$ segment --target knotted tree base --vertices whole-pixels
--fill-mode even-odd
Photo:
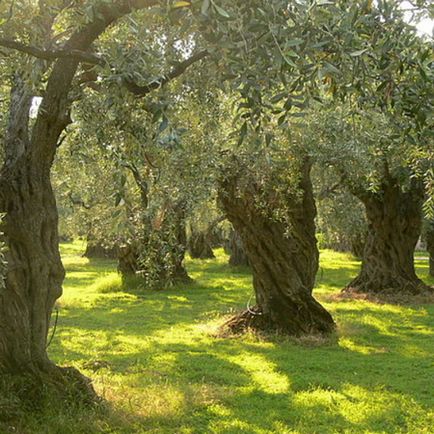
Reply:
[[[230,319],[220,327],[220,335],[225,336],[242,334],[249,331],[268,334],[275,333],[295,337],[314,335],[329,336],[335,329],[335,324],[330,314],[314,299],[310,296],[310,300],[305,304],[296,306],[292,303],[286,306],[281,306],[282,315],[275,316],[276,311],[273,313],[264,313],[260,306],[255,306],[239,313]]]
[[[53,406],[61,412],[62,408],[71,411],[74,407],[93,406],[101,404],[102,400],[96,393],[89,379],[74,368],[63,368],[54,366],[46,372],[39,371],[35,373],[11,374],[1,374],[0,379],[0,429],[2,424],[19,421],[26,414],[34,412],[41,412]]]

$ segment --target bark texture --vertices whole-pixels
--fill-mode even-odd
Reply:
[[[60,135],[70,121],[69,113],[71,102],[68,95],[80,60],[72,56],[59,59],[52,68],[37,117],[30,134],[28,124],[28,116],[33,90],[28,81],[16,76],[12,89],[9,126],[5,143],[5,163],[0,173],[0,212],[6,213],[2,228],[7,248],[7,263],[6,287],[0,294],[0,374],[24,374],[52,380],[60,385],[59,377],[66,379],[76,376],[80,379],[70,380],[75,384],[87,384],[76,371],[57,368],[47,357],[47,336],[52,310],[56,300],[61,295],[64,272],[59,253],[58,220],[56,204],[50,181],[50,172]],[[102,2],[95,7],[95,20],[79,28],[64,45],[64,49],[87,51],[92,43],[110,24],[136,7],[147,7],[156,2],[133,0],[112,5]],[[91,397],[92,393],[90,386],[87,391]]]
[[[310,178],[310,165],[307,161],[303,166],[299,186],[302,196],[288,192],[285,196],[288,215],[288,225],[274,219],[272,215],[272,210],[276,199],[273,193],[261,194],[261,188],[253,181],[240,181],[243,174],[222,180],[219,196],[219,201],[227,216],[242,239],[253,272],[253,284],[256,296],[256,306],[241,313],[227,323],[225,327],[234,332],[239,332],[249,327],[267,331],[274,330],[294,336],[309,334],[328,334],[334,330],[334,322],[331,316],[312,296],[312,292],[318,267],[318,254],[314,222],[316,211]],[[259,200],[267,202],[260,210],[257,205]]]
[[[46,341],[51,313],[56,299],[61,295],[61,289],[64,273],[58,250],[57,213],[54,195],[52,191],[49,174],[50,162],[44,161],[44,156],[33,152],[36,147],[47,154],[42,136],[30,138],[28,129],[29,117],[33,89],[22,74],[16,73],[11,90],[10,116],[5,144],[5,162],[0,175],[1,190],[0,195],[1,212],[6,213],[2,226],[7,246],[6,260],[8,265],[5,288],[0,295],[0,369],[5,372],[14,373],[30,370],[50,369],[51,365],[46,354]],[[52,155],[44,155],[52,160]]]
[[[358,196],[362,201],[365,207],[368,224],[368,232],[363,255],[360,274],[343,290],[347,292],[374,293],[400,293],[419,294],[429,289],[416,275],[414,264],[414,251],[421,232],[422,218],[422,206],[424,198],[423,185],[415,180],[405,192],[394,177],[387,176],[379,193],[359,193]]]
[[[227,241],[226,246],[226,250],[230,253],[229,261],[230,266],[249,266],[249,261],[241,238],[237,231],[232,230]]]

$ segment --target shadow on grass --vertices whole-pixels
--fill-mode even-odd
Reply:
[[[129,415],[128,427],[115,432],[141,432],[147,429],[157,432],[288,432],[292,430],[311,433],[318,432],[427,432],[430,418],[428,409],[434,405],[432,365],[434,307],[430,305],[413,307],[382,305],[361,301],[326,302],[327,294],[340,289],[348,280],[350,274],[357,274],[357,262],[348,265],[342,256],[332,263],[326,257],[323,263],[323,275],[317,293],[339,323],[339,343],[313,347],[296,345],[289,339],[278,338],[264,341],[249,335],[235,339],[220,339],[211,337],[209,332],[222,314],[244,307],[252,292],[250,271],[230,268],[219,258],[215,261],[188,261],[189,272],[195,280],[193,284],[179,286],[163,291],[149,291],[138,289],[137,282],[129,281],[120,286],[90,287],[87,301],[64,304],[59,321],[59,329],[49,351],[59,363],[73,363],[91,376],[102,392],[109,383],[108,398]],[[98,261],[82,267],[71,258],[70,264],[75,273],[66,280],[67,292],[73,293],[92,279],[88,273],[105,274],[113,271],[113,263]],[[90,361],[101,361],[106,363],[96,363],[94,372]],[[83,277],[80,284],[80,269]]]

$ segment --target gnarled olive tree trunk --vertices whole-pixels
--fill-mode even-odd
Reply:
[[[49,169],[38,161],[38,156],[30,152],[31,146],[28,128],[30,107],[32,102],[32,89],[22,74],[15,74],[11,91],[10,116],[5,145],[5,163],[1,172],[0,185],[1,211],[6,213],[2,228],[8,249],[6,256],[8,266],[6,278],[6,287],[0,294],[0,370],[11,373],[29,370],[45,369],[51,365],[46,354],[46,341],[50,317],[55,301],[60,295],[64,272],[57,249],[57,216],[55,202],[49,179]]]
[[[362,259],[361,273],[343,290],[349,292],[353,291],[363,293],[402,292],[417,294],[429,289],[416,275],[414,264],[414,251],[421,232],[422,218],[422,206],[424,198],[423,186],[417,181],[412,182],[411,186],[404,192],[397,180],[390,177],[383,185],[380,192],[376,193],[367,192],[357,194],[365,206],[368,223],[368,232]]]
[[[243,182],[236,176],[223,180],[220,187],[219,200],[227,216],[242,239],[253,272],[253,284],[256,296],[256,306],[248,309],[229,321],[225,326],[235,333],[249,327],[264,330],[274,330],[296,336],[307,334],[327,334],[333,331],[335,324],[330,314],[311,296],[318,267],[318,254],[314,222],[316,211],[310,178],[310,165],[307,161],[303,166],[299,186],[301,196],[288,192],[285,198],[289,221],[285,224],[280,221],[276,221],[272,213],[276,201],[273,193],[261,194],[261,188],[255,184],[254,180]],[[265,202],[260,210],[257,205],[259,201]]]
[[[58,59],[52,67],[39,111],[30,135],[28,127],[28,114],[32,96],[32,88],[24,83],[15,82],[12,90],[9,127],[5,145],[5,163],[0,173],[0,212],[6,213],[2,227],[7,248],[7,263],[6,287],[0,294],[0,374],[24,373],[33,378],[43,378],[58,385],[59,390],[63,389],[62,383],[71,385],[71,376],[78,389],[92,399],[94,395],[84,378],[75,371],[58,368],[49,359],[46,351],[49,322],[55,301],[61,295],[64,272],[60,259],[57,224],[58,214],[50,180],[50,172],[60,135],[70,121],[69,113],[71,102],[68,95],[79,63],[76,51],[87,51],[91,44],[114,20],[131,11],[134,2],[121,2],[111,7],[105,3],[98,4],[95,21],[78,28],[64,45],[64,51],[72,54]]]
[[[38,394],[44,390],[43,384],[48,383],[69,396],[78,396],[82,399],[93,401],[96,396],[88,380],[72,368],[58,368],[47,356],[47,339],[52,311],[56,300],[61,295],[64,272],[59,253],[58,218],[56,203],[50,180],[50,170],[59,136],[69,121],[66,96],[59,90],[64,88],[64,79],[68,80],[68,73],[50,81],[45,99],[41,107],[41,115],[37,119],[31,135],[29,133],[29,111],[32,100],[32,87],[19,74],[15,77],[11,91],[10,118],[5,144],[5,162],[0,174],[0,212],[5,213],[2,228],[7,248],[6,254],[7,266],[5,286],[0,292],[0,373],[6,376],[26,376],[29,387]],[[65,61],[74,70],[73,62]],[[53,114],[53,105],[59,112]]]
[[[46,354],[47,337],[51,313],[57,298],[61,295],[64,272],[58,249],[57,215],[54,195],[52,191],[48,171],[23,155],[12,167],[5,167],[2,173],[2,195],[4,208],[7,212],[3,228],[6,237],[8,248],[6,257],[8,266],[5,290],[0,295],[0,366],[11,372],[38,369],[46,370],[52,366]]]

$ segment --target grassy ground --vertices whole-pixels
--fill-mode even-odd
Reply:
[[[251,278],[248,271],[229,268],[224,253],[219,251],[216,260],[188,261],[188,269],[195,281],[192,285],[159,292],[140,291],[133,287],[123,288],[112,261],[89,261],[80,256],[81,244],[63,245],[63,257],[67,272],[64,295],[59,304],[58,328],[50,348],[50,355],[58,364],[75,366],[92,378],[99,393],[109,401],[111,407],[105,411],[59,414],[55,411],[24,422],[31,432],[44,433],[303,433],[431,433],[434,425],[434,316],[434,305],[405,306],[381,305],[365,301],[334,300],[333,296],[356,274],[359,264],[348,255],[322,251],[316,296],[332,313],[338,324],[338,340],[320,346],[281,339],[262,341],[254,336],[231,339],[213,338],[212,334],[225,315],[246,305],[252,293]],[[427,280],[427,261],[417,260],[418,273]]]

